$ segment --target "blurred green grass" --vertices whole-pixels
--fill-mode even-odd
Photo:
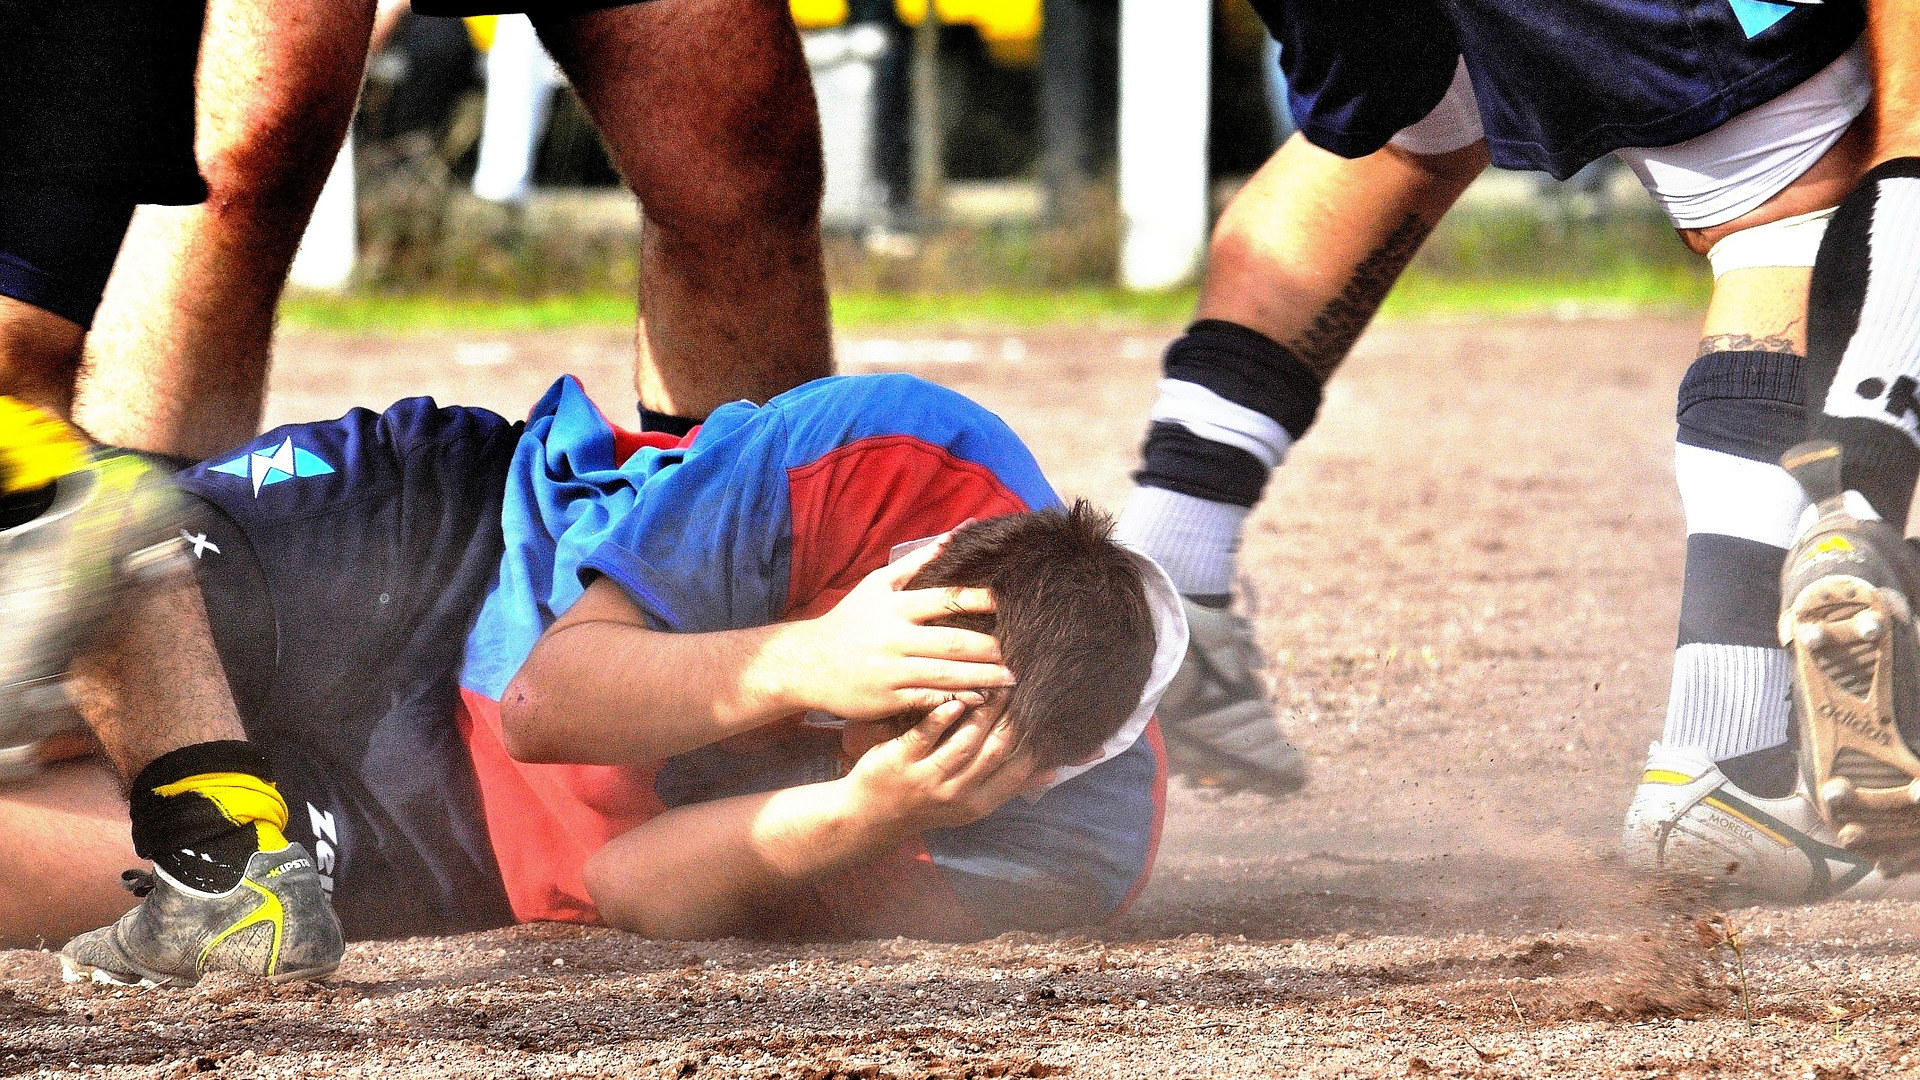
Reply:
[[[1468,318],[1699,310],[1712,285],[1701,261],[1688,254],[1657,214],[1631,211],[1585,216],[1528,209],[1462,207],[1438,228],[1382,307],[1382,318]],[[1135,294],[1097,283],[1111,278],[1111,265],[1081,251],[1079,261],[1058,257],[1064,245],[1110,256],[1111,235],[1067,242],[1060,226],[999,229],[989,235],[952,232],[923,243],[915,259],[891,263],[844,240],[829,243],[835,325],[846,331],[921,327],[953,330],[1123,324],[1178,325],[1193,316],[1195,289]],[[281,306],[281,323],[288,328],[374,334],[463,331],[481,333],[631,326],[635,316],[630,258],[623,265],[566,267],[544,281],[575,283],[549,292],[513,293],[516,275],[499,278],[446,277],[414,289],[386,280],[337,294],[291,292]],[[604,262],[622,245],[576,245]],[[1055,253],[1046,273],[1035,272],[1036,252]],[[547,236],[540,245],[546,252],[567,249]]]
[[[1661,267],[1620,267],[1603,275],[1580,278],[1525,276],[1465,280],[1410,270],[1382,307],[1382,319],[1683,311],[1704,307],[1710,284],[1703,272]],[[1195,289],[1133,294],[1118,289],[1072,288],[937,294],[844,293],[833,298],[834,322],[840,330],[933,327],[969,329],[1096,326],[1114,324],[1178,324],[1193,317]],[[281,326],[296,329],[375,334],[464,331],[487,333],[632,326],[636,308],[633,298],[601,293],[497,301],[460,296],[348,294],[291,293],[281,306]]]

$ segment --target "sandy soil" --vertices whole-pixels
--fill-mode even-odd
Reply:
[[[1619,819],[1665,701],[1682,541],[1670,466],[1673,394],[1694,338],[1683,321],[1388,326],[1371,333],[1257,516],[1247,550],[1263,639],[1278,655],[1278,706],[1317,770],[1307,792],[1280,802],[1176,787],[1155,884],[1119,924],[1061,936],[1012,935],[965,947],[894,941],[828,946],[654,943],[607,931],[541,925],[469,937],[354,946],[332,985],[270,989],[214,978],[191,992],[62,987],[49,953],[0,952],[0,1073],[92,1072],[111,1076],[568,1075],[883,1077],[1412,1076],[1780,1076],[1815,1080],[1920,1073],[1920,979],[1909,956],[1920,934],[1920,906],[1896,902],[1726,913],[1743,947],[1751,1020],[1705,897],[1628,876],[1612,852]],[[1134,331],[848,341],[848,370],[915,369],[982,398],[1026,436],[1063,490],[1115,504],[1124,497],[1164,334]],[[297,335],[283,343],[273,419],[306,418],[415,391],[521,411],[556,370],[577,370],[609,406],[624,398],[624,334],[472,341],[448,337],[394,343]]]

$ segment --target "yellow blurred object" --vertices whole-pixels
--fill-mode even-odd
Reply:
[[[1037,61],[1041,16],[1041,0],[934,0],[936,16],[944,23],[973,25],[994,59],[1001,63],[1016,66],[1029,66]],[[895,0],[900,18],[909,25],[918,25],[925,16],[928,0]]]
[[[1028,67],[1037,62],[1041,21],[1041,0],[934,0],[936,16],[944,23],[973,25],[994,60],[1007,66]],[[906,25],[917,26],[925,17],[928,0],[895,0],[897,14]],[[806,0],[794,0],[796,12]]]
[[[0,397],[0,494],[11,494],[40,488],[62,477],[86,469],[89,460],[87,445],[76,429],[54,416],[10,397]]]
[[[475,47],[483,53],[490,51],[496,32],[498,16],[493,15],[467,16],[464,21],[470,37]]]
[[[839,26],[845,22],[849,13],[847,0],[790,0],[795,23],[803,30],[817,30]]]

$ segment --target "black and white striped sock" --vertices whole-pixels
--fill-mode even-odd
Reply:
[[[1817,257],[1810,292],[1808,385],[1812,434],[1841,444],[1844,483],[1862,494],[1886,521],[1904,527],[1920,467],[1920,256],[1920,157],[1891,160],[1871,170],[1831,219]]]
[[[1231,588],[1243,522],[1288,449],[1312,424],[1323,394],[1315,373],[1282,346],[1254,330],[1224,320],[1201,320],[1167,348],[1159,398],[1154,405],[1136,488],[1118,522],[1115,536],[1153,556],[1168,572],[1178,590],[1198,602],[1224,606]]]
[[[1688,530],[1684,589],[1673,680],[1662,743],[1671,748],[1696,748],[1724,766],[1733,781],[1757,795],[1785,794],[1771,789],[1781,773],[1770,758],[1786,755],[1791,664],[1776,638],[1780,569],[1806,501],[1799,487],[1777,462],[1781,453],[1800,439],[1805,429],[1801,357],[1769,352],[1720,352],[1697,359],[1684,378],[1679,393],[1676,469]]]

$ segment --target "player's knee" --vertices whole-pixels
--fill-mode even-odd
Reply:
[[[691,170],[653,181],[646,189],[636,191],[650,224],[683,242],[712,242],[738,246],[743,238],[769,239],[817,233],[825,177],[816,144],[809,150],[806,137],[779,139],[741,154],[714,148],[725,162],[710,171]]]
[[[276,223],[287,223],[283,230],[297,230],[309,214],[331,165],[329,147],[303,138],[296,146],[277,141],[271,145],[236,147],[220,157],[203,162],[201,170],[209,188],[204,206],[210,214],[237,221],[281,228]]]
[[[291,215],[303,222],[325,181],[342,144],[351,115],[352,99],[337,101],[321,87],[312,93],[264,102],[248,109],[238,130],[200,153],[200,170],[208,185],[207,209],[217,215],[256,219],[276,227]]]
[[[651,223],[686,235],[711,236],[736,245],[743,236],[816,233],[824,189],[824,167],[819,124],[810,86],[802,80],[775,79],[751,92],[735,94],[732,102],[709,102],[705,107],[713,113],[696,126],[699,135],[687,134],[683,152],[673,155],[683,166],[649,173],[644,190],[635,189]]]

